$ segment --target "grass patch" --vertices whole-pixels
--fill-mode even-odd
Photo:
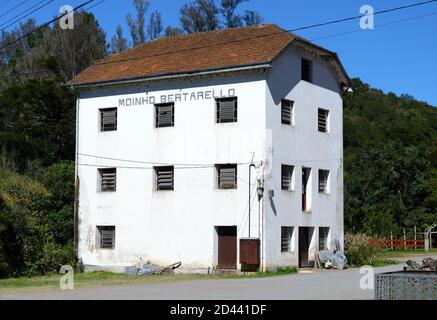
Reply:
[[[376,252],[376,255],[377,259],[401,258],[407,256],[422,256],[433,255],[437,254],[437,248],[433,249],[429,250],[431,251],[419,250],[380,250]]]
[[[373,267],[381,267],[398,264],[400,262],[388,259],[374,259],[370,265]]]
[[[291,266],[293,267],[281,267],[279,268],[275,271],[257,272],[251,275],[247,275],[246,277],[252,277],[259,278],[266,277],[279,276],[283,275],[296,274],[298,271],[297,267]]]
[[[181,281],[206,280],[219,279],[233,279],[260,278],[297,273],[297,268],[293,267],[280,268],[276,271],[268,272],[258,272],[242,274],[213,274],[209,275],[203,274],[178,274],[141,276],[104,272],[75,273],[74,278],[74,284],[75,288],[83,288],[100,286],[135,285],[154,284]],[[16,278],[0,279],[0,293],[24,292],[37,291],[55,290],[59,289],[59,284],[62,274],[51,273],[45,276],[35,277],[22,277]]]

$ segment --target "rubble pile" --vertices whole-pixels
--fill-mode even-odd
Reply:
[[[417,263],[416,261],[410,260],[406,261],[407,266],[404,266],[404,271],[437,271],[437,260],[432,258],[424,258],[421,264]]]

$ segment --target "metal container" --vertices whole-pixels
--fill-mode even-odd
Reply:
[[[376,274],[375,277],[375,300],[437,300],[437,272],[427,271],[400,271],[398,272],[392,272]]]

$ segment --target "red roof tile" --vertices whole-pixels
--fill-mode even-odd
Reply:
[[[72,85],[87,84],[137,78],[148,77],[159,75],[184,73],[203,70],[218,69],[243,65],[250,65],[272,61],[296,36],[274,25],[259,25],[255,26],[228,29],[161,38],[109,56],[98,61],[80,73],[68,83]]]

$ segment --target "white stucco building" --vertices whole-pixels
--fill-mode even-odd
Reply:
[[[262,25],[159,39],[108,57],[85,70],[68,84],[77,89],[77,186],[76,241],[78,256],[87,268],[122,268],[135,265],[139,259],[162,265],[182,261],[182,270],[205,270],[213,268],[238,269],[247,264],[254,264],[262,270],[285,266],[308,266],[317,250],[343,244],[343,144],[342,95],[350,86],[350,81],[336,55],[273,25]],[[249,194],[251,206],[249,223]]]

